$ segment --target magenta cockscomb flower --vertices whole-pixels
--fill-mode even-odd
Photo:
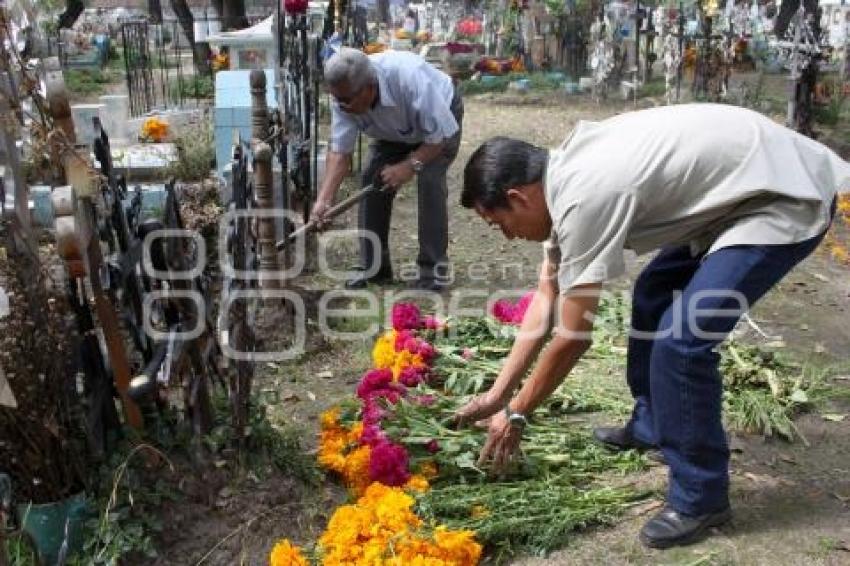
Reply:
[[[373,392],[387,388],[393,383],[393,374],[391,369],[372,369],[363,376],[357,387],[356,392],[357,396],[364,400],[370,398]]]
[[[407,482],[411,475],[408,469],[408,454],[404,447],[389,441],[384,441],[372,446],[369,465],[369,477],[371,481],[378,481],[388,486],[402,486]]]
[[[372,447],[387,441],[385,434],[378,424],[374,423],[364,424],[363,432],[361,433],[360,442],[363,445],[367,445]]]
[[[422,320],[420,310],[417,305],[410,303],[397,303],[392,307],[391,316],[392,326],[396,331],[407,330],[414,330],[419,329],[422,325]]]
[[[494,304],[491,310],[491,314],[498,320],[503,323],[517,325],[521,324],[528,308],[532,301],[534,295],[534,291],[530,291],[525,294],[515,303],[505,299],[501,299]]]

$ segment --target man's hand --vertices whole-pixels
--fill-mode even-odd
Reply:
[[[455,421],[459,427],[476,423],[481,420],[489,417],[504,409],[507,400],[495,394],[491,390],[476,396],[465,405],[456,411],[454,417]]]
[[[490,420],[487,439],[482,449],[477,464],[480,468],[490,464],[490,472],[497,474],[504,471],[514,459],[515,455],[519,454],[519,449],[522,437],[522,429],[510,424],[504,411],[499,411]]]
[[[409,159],[393,165],[386,166],[381,170],[380,175],[383,185],[393,190],[397,190],[403,185],[412,179],[415,173]]]
[[[316,223],[317,229],[322,230],[326,228],[330,220],[330,219],[325,218],[325,214],[330,207],[331,203],[319,197],[315,202],[312,209],[310,220]]]

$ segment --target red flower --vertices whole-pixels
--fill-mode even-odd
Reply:
[[[429,453],[434,454],[440,451],[441,448],[440,448],[439,444],[436,439],[431,439],[426,445],[426,449],[427,449]]]
[[[391,369],[374,369],[367,372],[363,377],[357,387],[356,392],[357,396],[364,400],[369,399],[372,395],[376,391],[390,387],[393,381],[393,374]]]
[[[427,381],[427,369],[419,367],[410,366],[404,369],[403,369],[399,377],[399,382],[408,387],[414,387],[423,382]]]
[[[370,453],[369,472],[370,481],[378,481],[388,486],[400,487],[407,482],[411,475],[408,469],[408,454],[404,447],[385,440],[373,446]]]
[[[434,347],[428,342],[423,340],[419,342],[418,354],[422,357],[424,362],[430,364],[430,363],[436,355],[436,351]]]
[[[514,304],[506,299],[502,299],[496,302],[493,306],[491,312],[496,319],[505,324],[510,324],[517,325],[521,324],[527,310],[533,299],[534,291],[530,291],[525,294]]]
[[[391,313],[391,319],[393,328],[398,331],[405,330],[414,330],[420,328],[422,324],[421,314],[418,306],[412,303],[398,303],[393,306]]]
[[[284,9],[287,14],[294,15],[306,13],[309,4],[308,0],[284,0]]]
[[[369,424],[365,425],[361,434],[360,441],[361,445],[367,445],[371,447],[375,446],[386,441],[386,436],[378,424]]]

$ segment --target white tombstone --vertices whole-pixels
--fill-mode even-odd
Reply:
[[[105,112],[101,113],[101,122],[110,139],[110,145],[113,146],[123,143],[128,143],[132,138],[128,127],[129,115],[129,97],[126,95],[104,95],[99,97],[99,102],[105,106]]]
[[[77,142],[84,144],[91,145],[95,137],[95,133],[93,123],[93,118],[98,116],[102,120],[106,113],[104,104],[75,104],[71,106],[71,110],[76,132]]]

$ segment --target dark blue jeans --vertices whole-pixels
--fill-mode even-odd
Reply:
[[[716,348],[732,330],[744,311],[758,300],[796,265],[812,252],[823,238],[823,234],[806,241],[788,245],[734,246],[706,255],[692,256],[688,246],[663,249],[638,277],[633,291],[632,328],[627,357],[627,380],[635,401],[633,415],[627,427],[637,439],[660,447],[669,466],[668,504],[682,514],[699,515],[728,507],[729,451],[721,419],[722,397],[722,378],[718,370],[719,358]]]

